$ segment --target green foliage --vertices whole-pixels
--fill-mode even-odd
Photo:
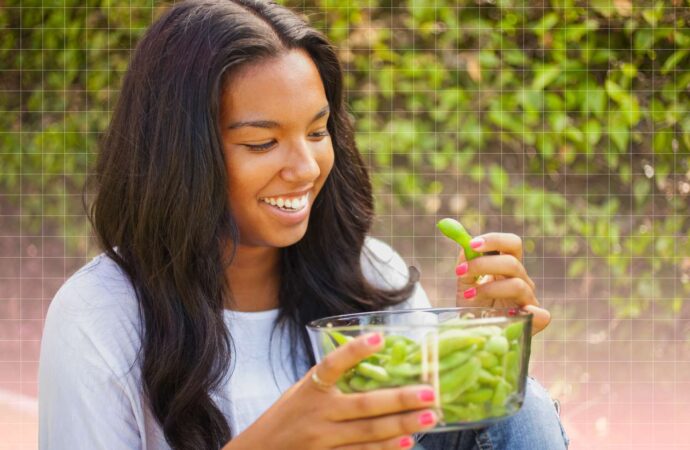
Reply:
[[[690,188],[690,70],[690,1],[552,0],[534,8],[525,0],[476,1],[472,0],[388,1],[284,0],[285,4],[303,12],[335,42],[346,70],[348,101],[356,118],[358,145],[373,166],[377,193],[394,193],[396,203],[418,205],[430,215],[448,209],[456,186],[474,193],[478,184],[489,200],[480,208],[475,196],[469,196],[461,218],[471,228],[486,223],[482,216],[513,216],[513,223],[531,237],[561,237],[561,241],[543,239],[545,254],[568,256],[570,277],[607,272],[615,286],[611,304],[621,316],[640,316],[655,298],[674,298],[668,303],[675,313],[690,294],[690,260],[682,250],[690,248],[689,192]],[[164,6],[147,1],[133,1],[124,6],[106,0],[24,2],[13,0],[0,9],[0,68],[0,192],[21,193],[2,197],[21,206],[24,230],[35,230],[50,217],[70,236],[77,234],[80,188],[93,161],[99,133],[104,130],[134,43]],[[379,201],[381,209],[393,206]]]
[[[150,23],[154,10],[146,1],[135,7],[119,7],[105,1],[82,2],[70,0],[45,2],[9,1],[0,10],[0,24],[4,30],[0,37],[0,143],[0,192],[16,193],[3,200],[12,201],[14,208],[20,208],[22,233],[36,235],[47,232],[41,227],[58,227],[72,249],[83,247],[87,230],[81,205],[81,191],[90,167],[93,163],[99,134],[105,129],[121,78],[128,64],[129,50]]]
[[[530,2],[518,0],[484,2],[448,0],[393,2],[383,0],[363,2],[320,0],[307,7],[324,9],[312,19],[336,42],[345,65],[350,99],[359,130],[358,145],[374,164],[376,191],[391,191],[402,205],[418,201],[434,207],[426,212],[441,214],[455,194],[450,187],[476,191],[472,184],[480,183],[489,200],[489,215],[512,215],[516,226],[530,236],[563,237],[561,241],[543,239],[546,254],[568,256],[568,275],[575,278],[610,273],[613,307],[620,316],[638,316],[656,299],[674,299],[660,303],[676,311],[690,294],[690,260],[682,250],[690,248],[690,166],[690,69],[690,2],[601,0],[593,1],[555,0],[543,7],[529,7]],[[469,202],[460,219],[477,216],[479,204]],[[444,175],[446,191],[432,192],[430,187]],[[305,7],[302,0],[285,2],[296,8]]]

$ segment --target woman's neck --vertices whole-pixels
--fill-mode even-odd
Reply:
[[[240,245],[231,264],[226,270],[226,276],[231,293],[231,299],[226,297],[224,308],[245,312],[255,312],[278,308],[279,300],[280,252],[278,248],[262,247],[249,247]]]

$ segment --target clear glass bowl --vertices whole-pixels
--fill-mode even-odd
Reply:
[[[349,371],[338,381],[337,386],[344,393],[359,392],[415,384],[430,384],[436,392],[435,410],[441,421],[432,431],[445,431],[484,427],[516,413],[523,404],[530,351],[532,314],[515,309],[481,308],[431,308],[351,314],[329,317],[310,322],[307,327],[316,359],[320,361],[330,352],[361,334],[379,331],[385,338],[385,347]]]

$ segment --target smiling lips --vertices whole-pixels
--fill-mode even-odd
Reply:
[[[297,197],[268,197],[261,199],[264,202],[271,205],[279,208],[285,211],[298,211],[303,209],[308,203],[309,192],[305,194]]]

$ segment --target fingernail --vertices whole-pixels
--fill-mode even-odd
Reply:
[[[465,299],[470,299],[474,297],[475,297],[477,291],[476,288],[471,288],[464,291],[463,295]]]
[[[366,341],[368,345],[372,346],[376,346],[380,344],[382,339],[381,335],[377,333],[369,337],[368,337]]]
[[[412,438],[408,436],[404,436],[406,437],[401,438],[399,442],[400,449],[401,448],[408,448],[412,446],[413,442]]]
[[[477,237],[478,238],[474,238],[470,241],[470,245],[472,249],[477,249],[482,246],[485,242],[483,238]]]
[[[455,271],[457,276],[460,276],[465,274],[468,270],[468,264],[467,262],[463,262],[456,267]]]
[[[513,308],[509,310],[508,313],[509,316],[514,316],[518,314],[518,310],[514,308]]]
[[[421,390],[418,394],[419,399],[422,401],[426,402],[430,402],[434,401],[435,397],[435,392],[431,389],[423,389],[425,390]]]
[[[423,413],[418,416],[418,420],[421,425],[429,425],[435,422],[435,416],[433,412],[429,411]]]

